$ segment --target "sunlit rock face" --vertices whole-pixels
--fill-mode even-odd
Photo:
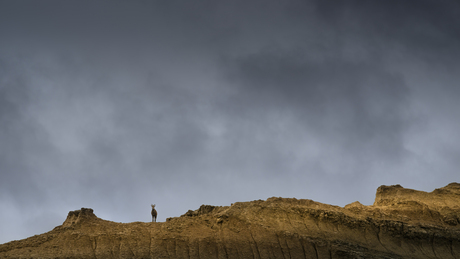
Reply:
[[[85,208],[81,208],[81,210],[70,211],[68,214],[67,218],[64,222],[61,227],[70,227],[77,224],[82,221],[86,221],[97,218],[93,212],[93,209]]]
[[[10,242],[0,246],[0,258],[460,258],[460,184],[452,183],[430,193],[403,188],[399,185],[378,187],[374,205],[367,206],[354,202],[344,207],[333,206],[306,199],[284,198],[273,197],[264,201],[240,202],[225,207],[204,205],[194,211],[190,210],[180,217],[168,218],[166,222],[158,223],[135,222],[131,223],[116,223],[98,218],[91,209],[84,208],[70,212],[63,224],[49,232],[22,240]]]

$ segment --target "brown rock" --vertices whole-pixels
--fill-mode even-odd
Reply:
[[[390,186],[382,186],[378,188],[374,205],[365,206],[358,202],[341,207],[324,204],[305,199],[285,198],[270,198],[265,201],[237,202],[232,205],[223,207],[203,205],[197,210],[188,212],[180,217],[170,218],[165,223],[117,223],[100,219],[94,215],[92,209],[84,209],[70,212],[63,224],[49,232],[22,240],[0,245],[0,258],[214,258],[460,258],[460,184],[453,183],[429,193],[404,188],[398,185]]]

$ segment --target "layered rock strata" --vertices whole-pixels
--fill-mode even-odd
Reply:
[[[285,198],[272,198],[249,202],[238,202],[228,206],[220,207],[205,205],[194,211],[189,211],[180,217],[170,218],[165,222],[159,223],[134,222],[130,223],[117,223],[101,219],[95,216],[92,209],[84,209],[70,212],[64,223],[49,232],[22,240],[0,245],[0,258],[201,258],[460,258],[460,184],[453,183],[429,193],[408,189],[398,186],[382,186],[378,188],[374,205],[365,206],[356,201],[342,208],[305,199]]]

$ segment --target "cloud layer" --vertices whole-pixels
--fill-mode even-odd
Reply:
[[[332,4],[321,1],[234,1],[230,3],[173,1],[49,2],[30,1],[27,5],[6,1],[0,4],[0,72],[0,204],[2,209],[0,243],[45,232],[62,223],[68,211],[90,206],[100,218],[122,222],[149,221],[150,203],[156,203],[160,222],[167,217],[178,216],[203,204],[228,205],[232,202],[267,198],[273,196],[305,198],[343,206],[356,200],[372,205],[375,189],[382,184],[401,184],[406,187],[429,191],[458,180],[460,139],[457,133],[460,129],[459,88],[460,33],[459,4],[452,2],[414,1],[352,1]]]

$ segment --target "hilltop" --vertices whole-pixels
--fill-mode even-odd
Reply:
[[[369,207],[356,202],[342,207],[325,204],[306,199],[284,198],[273,197],[268,199],[248,202],[237,202],[229,206],[217,206],[203,205],[195,211],[189,211],[180,217],[168,218],[166,222],[158,223],[135,222],[131,223],[116,223],[98,218],[91,209],[84,208],[70,212],[63,224],[46,233],[21,240],[0,245],[0,258],[201,258],[460,258],[460,184],[452,183],[429,193],[405,188],[399,185],[382,186],[377,189],[375,203]]]

